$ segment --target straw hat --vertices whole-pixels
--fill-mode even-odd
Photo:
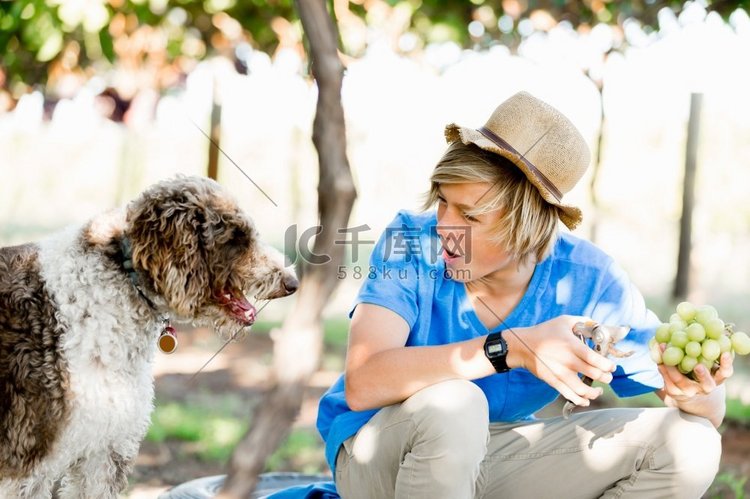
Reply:
[[[590,160],[590,154],[586,142],[574,125],[558,110],[526,92],[519,92],[500,104],[483,127],[478,129],[462,127],[455,124],[448,125],[444,131],[448,144],[460,140],[465,144],[472,143],[485,150],[496,153],[508,159],[521,169],[532,184],[536,187],[547,202],[560,208],[560,219],[572,231],[582,220],[582,212],[578,207],[562,204],[563,195],[570,191],[585,173]]]

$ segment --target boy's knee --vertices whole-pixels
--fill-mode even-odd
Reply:
[[[711,423],[707,419],[674,410],[670,416],[669,424],[665,426],[667,433],[665,446],[675,471],[687,488],[692,491],[701,490],[705,491],[710,485],[718,472],[721,456],[721,436]]]
[[[489,411],[486,396],[476,384],[465,380],[449,380],[424,388],[405,401],[402,408],[411,413],[418,432],[427,438],[443,442],[447,445],[461,444],[461,448],[471,452],[473,443],[480,447],[485,448],[489,429]]]
[[[417,392],[404,402],[403,406],[405,410],[416,415],[426,413],[437,418],[445,418],[454,422],[457,417],[464,419],[471,419],[488,423],[488,402],[482,390],[475,384],[469,381],[456,379],[441,382],[427,387]]]

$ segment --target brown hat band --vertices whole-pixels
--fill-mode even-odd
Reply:
[[[537,178],[542,184],[555,198],[559,202],[561,202],[562,195],[552,182],[539,170],[529,161],[507,142],[490,130],[485,127],[482,127],[477,130],[488,139],[501,148],[506,150],[518,156],[520,159]]]

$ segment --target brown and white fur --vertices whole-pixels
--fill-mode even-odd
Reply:
[[[197,177],[179,177],[152,186],[122,211],[99,217],[82,226],[67,230],[40,243],[0,248],[0,498],[48,498],[59,481],[59,497],[82,498],[112,498],[127,486],[127,477],[149,424],[154,395],[152,370],[158,337],[163,327],[161,315],[212,325],[225,337],[252,324],[254,313],[245,295],[265,300],[290,295],[299,286],[292,269],[285,268],[282,254],[261,243],[251,220],[216,182]],[[123,262],[130,260],[137,276],[134,281]],[[133,257],[128,258],[127,241]]]

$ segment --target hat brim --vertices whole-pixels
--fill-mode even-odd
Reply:
[[[501,147],[486,137],[477,130],[449,123],[445,130],[445,137],[449,144],[460,140],[464,144],[472,143],[483,149],[497,154],[509,160],[523,172],[527,178],[537,189],[545,201],[559,208],[559,218],[570,230],[574,230],[582,220],[582,212],[578,207],[563,204],[555,198],[553,194],[548,190],[517,154]]]

